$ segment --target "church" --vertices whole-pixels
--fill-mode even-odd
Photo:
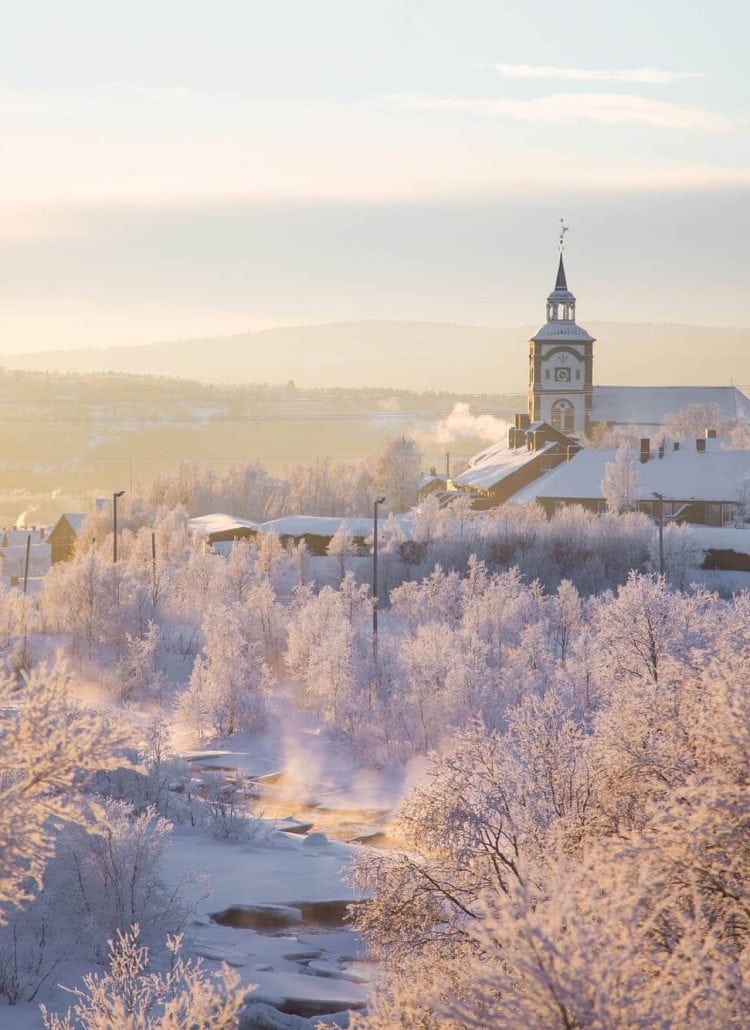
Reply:
[[[564,262],[562,234],[556,283],[546,302],[546,322],[530,341],[528,400],[528,423],[543,422],[569,435],[593,437],[598,426],[633,426],[642,430],[642,435],[657,433],[667,415],[695,404],[716,406],[727,421],[750,420],[750,400],[736,388],[731,386],[705,387],[594,386],[594,338],[576,322],[576,298],[568,288]]]
[[[638,431],[641,462],[651,460],[651,439],[660,433],[665,417],[693,405],[710,406],[725,424],[750,420],[750,400],[735,387],[662,387],[606,386],[594,385],[594,338],[576,322],[576,298],[568,286],[564,258],[564,226],[560,235],[560,250],[555,284],[546,301],[546,321],[529,342],[529,371],[527,412],[518,413],[505,441],[491,446],[470,459],[468,469],[454,479],[447,488],[472,493],[475,508],[493,507],[511,499],[542,500],[540,491],[553,478],[559,489],[565,479],[559,466],[570,465],[570,476],[586,463],[597,466],[612,457],[613,452],[598,451],[589,459],[576,461],[576,457],[601,430],[620,427]],[[585,499],[579,494],[576,502],[598,508],[601,500],[598,490],[601,474],[593,486],[587,482]],[[713,488],[721,493],[721,503],[732,507],[733,501],[724,496],[728,489],[729,461],[715,459],[728,468],[720,483]],[[711,440],[709,452],[717,451],[716,426],[705,426],[706,436]],[[697,452],[706,454],[706,439],[696,442]],[[687,464],[684,455],[670,459],[669,463]],[[566,494],[554,494],[555,505],[566,500]],[[664,441],[657,448],[659,458],[665,457]],[[670,446],[676,453],[681,448],[677,440]],[[685,471],[687,479],[697,470],[691,468]]]

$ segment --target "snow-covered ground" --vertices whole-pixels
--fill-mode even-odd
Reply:
[[[265,734],[253,737],[234,736],[228,743],[201,749],[182,749],[197,793],[205,777],[220,774],[228,784],[240,775],[248,793],[247,809],[255,820],[248,840],[218,840],[200,826],[176,825],[163,862],[163,875],[170,890],[183,883],[182,894],[192,913],[184,932],[184,954],[200,958],[209,970],[227,962],[239,974],[250,1008],[242,1027],[311,1027],[335,1013],[337,1025],[347,1026],[347,1010],[364,1008],[376,970],[365,960],[362,941],[348,923],[348,905],[358,899],[345,874],[358,845],[354,840],[387,840],[387,819],[403,785],[403,774],[383,775],[361,768],[345,747],[329,739],[314,718],[299,711],[285,698]],[[55,984],[77,987],[86,968],[72,959],[62,965],[34,1002],[0,1010],[0,1028],[18,1030],[42,1027],[39,1001],[62,1013],[71,1005],[71,995]]]

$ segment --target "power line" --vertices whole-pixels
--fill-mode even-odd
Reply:
[[[196,423],[203,425],[222,423],[233,423],[275,421],[333,422],[340,421],[373,421],[388,422],[411,421],[429,421],[448,417],[451,412],[358,412],[354,413],[306,414],[276,414],[203,416],[197,415],[175,416],[158,416],[151,418],[147,416],[127,415],[96,416],[92,417],[78,416],[59,416],[45,417],[18,415],[3,416],[3,421],[16,423],[81,424],[121,424],[125,422],[133,422],[146,425]],[[483,416],[502,417],[512,414],[510,410],[474,411],[471,416]]]

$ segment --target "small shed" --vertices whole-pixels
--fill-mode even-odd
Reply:
[[[48,539],[51,549],[51,563],[55,564],[59,562],[70,560],[73,554],[78,536],[86,518],[86,514],[76,513],[63,513],[50,532]]]

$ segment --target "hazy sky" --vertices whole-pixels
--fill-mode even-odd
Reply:
[[[90,0],[0,1],[0,351],[96,345],[210,334],[285,323],[356,318],[408,318],[507,324],[539,321],[554,274],[556,225],[562,214],[570,225],[568,265],[582,318],[746,325],[750,216],[750,88],[746,57],[750,10],[742,0],[705,4],[674,0],[544,2],[540,0],[212,0],[130,0],[126,5]]]

